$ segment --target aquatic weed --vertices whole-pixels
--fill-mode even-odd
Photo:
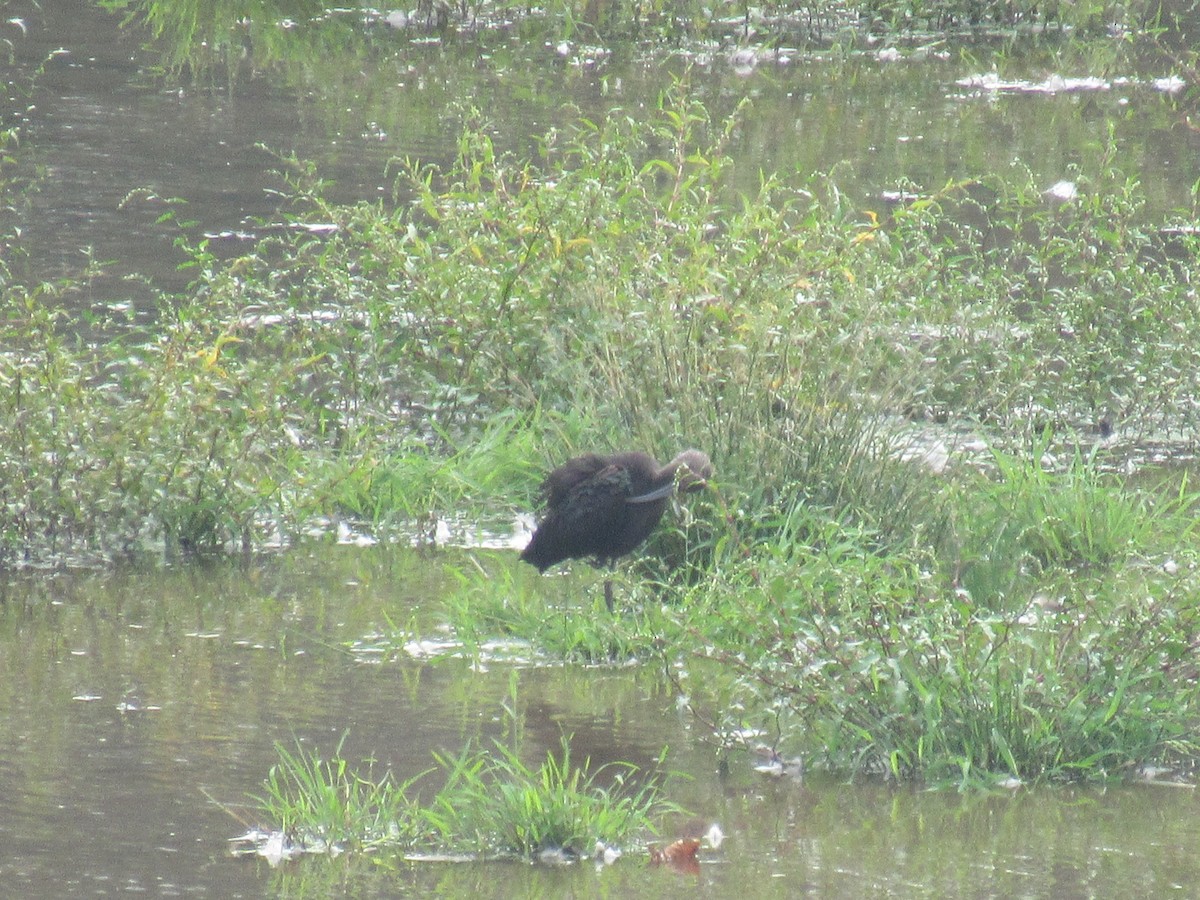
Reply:
[[[258,799],[260,809],[288,840],[314,853],[391,846],[408,853],[441,853],[489,857],[499,855],[532,859],[543,851],[558,851],[574,858],[589,857],[597,843],[618,845],[655,830],[655,817],[680,810],[659,796],[658,774],[640,772],[632,764],[611,764],[592,771],[588,761],[573,764],[568,739],[564,737],[557,756],[552,749],[538,768],[527,766],[513,749],[497,741],[489,752],[467,747],[457,756],[435,754],[436,769],[445,775],[445,783],[426,805],[410,796],[414,785],[427,771],[397,786],[388,775],[373,780],[369,764],[366,773],[354,772],[341,752],[345,734],[328,760],[301,748],[295,753],[277,744],[278,761],[265,780],[266,795]]]
[[[343,849],[361,849],[376,845],[402,843],[413,840],[417,832],[415,802],[407,796],[419,775],[402,784],[394,783],[389,772],[374,780],[369,764],[365,773],[353,772],[341,753],[346,737],[345,733],[328,759],[298,745],[295,753],[278,742],[276,748],[279,760],[271,769],[264,784],[265,794],[257,800],[265,816],[291,839],[327,852]]]
[[[597,843],[620,845],[642,833],[655,833],[655,818],[679,808],[660,798],[655,777],[628,764],[609,765],[590,772],[589,762],[572,763],[568,739],[564,737],[557,756],[552,749],[537,769],[527,766],[512,749],[498,743],[488,752],[467,749],[457,757],[435,756],[448,777],[446,785],[422,814],[422,821],[430,827],[438,844],[460,848],[464,840],[478,851],[531,858],[545,850],[560,850],[577,857],[588,857]]]

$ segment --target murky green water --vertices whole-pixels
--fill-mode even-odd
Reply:
[[[1198,797],[1188,788],[1133,786],[1107,790],[1042,789],[998,797],[935,794],[810,779],[804,783],[766,779],[741,755],[723,776],[698,724],[678,712],[674,695],[653,671],[492,668],[480,673],[452,660],[436,665],[355,655],[348,647],[390,620],[435,623],[439,594],[461,556],[323,545],[276,558],[136,571],[7,574],[0,583],[0,895],[38,897],[138,893],[192,896],[474,894],[485,896],[861,896],[1070,897],[1192,895],[1200,884]],[[29,128],[18,161],[49,173],[21,221],[32,256],[17,265],[39,279],[77,272],[87,247],[111,263],[78,303],[144,302],[150,289],[122,280],[135,271],[160,288],[184,288],[159,199],[128,197],[137,188],[188,200],[186,211],[219,252],[236,252],[277,209],[277,160],[257,145],[315,160],[339,200],[390,196],[386,160],[411,153],[437,162],[453,152],[455,100],[485,104],[502,147],[523,152],[549,126],[647,104],[684,65],[621,52],[595,66],[541,44],[403,44],[366,60],[307,60],[305,83],[264,72],[228,88],[166,87],[144,72],[138,38],[118,33],[112,18],[83,4],[47,3],[13,47],[24,68],[51,57],[23,116]],[[747,95],[756,103],[735,138],[741,176],[751,186],[762,171],[829,171],[869,209],[887,192],[1026,166],[1046,183],[1098,177],[1111,131],[1116,155],[1143,182],[1152,211],[1167,209],[1186,195],[1200,166],[1200,144],[1176,98],[1151,84],[1166,69],[1091,71],[1045,53],[1024,60],[1004,58],[1004,75],[1035,90],[993,90],[958,83],[991,71],[996,60],[980,45],[939,59],[796,56],[739,74],[723,55],[693,61],[696,90],[715,110],[728,110]],[[278,867],[229,855],[228,841],[256,822],[245,797],[259,791],[280,740],[330,752],[345,733],[347,759],[374,758],[402,779],[429,767],[431,752],[504,735],[508,702],[521,712],[531,761],[571,733],[576,755],[648,765],[667,745],[670,767],[692,778],[674,782],[671,797],[695,812],[694,820],[665,823],[670,838],[719,823],[729,839],[692,874],[651,867],[631,856],[608,868],[414,864],[392,859],[307,859]],[[1102,78],[1105,88],[1039,91],[1054,76]]]
[[[653,671],[494,667],[480,673],[452,660],[433,666],[404,658],[368,661],[347,651],[353,642],[419,608],[428,616],[463,551],[432,555],[403,550],[330,546],[254,562],[9,579],[0,606],[0,848],[0,894],[31,897],[139,893],[161,896],[326,896],[330,891],[383,896],[439,890],[444,896],[846,896],[1074,897],[1188,894],[1200,881],[1198,797],[1187,788],[1132,786],[1106,790],[1043,789],[987,798],[812,779],[802,783],[757,775],[751,758],[735,753],[725,775],[698,725],[677,711],[675,697]],[[432,750],[455,752],[469,740],[502,738],[507,730],[506,703],[523,716],[525,750],[533,762],[570,733],[576,755],[650,765],[666,745],[669,769],[691,777],[671,781],[671,795],[695,815],[663,823],[669,837],[701,832],[716,821],[728,837],[718,850],[703,849],[698,874],[651,866],[633,854],[602,870],[587,863],[561,870],[521,865],[408,863],[396,858],[304,859],[273,869],[261,860],[230,857],[229,840],[258,822],[246,796],[259,792],[280,741],[330,753],[345,733],[347,760],[374,759],[403,779],[430,767]]]
[[[156,288],[183,289],[189,276],[174,269],[185,257],[171,245],[176,233],[157,223],[168,197],[187,201],[178,217],[196,221],[191,236],[209,235],[216,253],[241,253],[247,240],[270,231],[282,187],[280,154],[314,161],[334,200],[389,199],[388,160],[410,156],[438,163],[450,159],[464,108],[479,108],[491,124],[499,148],[537,159],[537,138],[582,116],[598,119],[617,109],[636,116],[687,70],[696,96],[722,115],[748,97],[755,103],[731,142],[741,185],[754,190],[762,173],[795,173],[797,183],[826,171],[865,208],[883,209],[887,192],[939,190],[949,181],[1028,169],[1048,188],[1061,181],[1098,180],[1113,162],[1140,181],[1152,213],[1185,206],[1200,163],[1200,148],[1184,97],[1161,89],[1173,72],[1168,60],[1127,61],[1119,37],[1078,51],[1050,42],[1041,49],[987,42],[898,51],[895,59],[882,44],[848,53],[786,51],[751,68],[737,67],[727,50],[651,56],[629,47],[599,57],[574,44],[564,57],[553,41],[484,34],[431,42],[375,29],[371,50],[347,60],[325,55],[242,72],[237,84],[163,85],[147,70],[156,58],[139,50],[139,37],[118,31],[114,18],[83,4],[50,3],[27,19],[28,34],[13,42],[18,61],[26,71],[49,58],[23,118],[28,127],[20,162],[49,171],[22,223],[39,277],[71,274],[83,264],[85,247],[110,266],[90,285],[86,303],[146,301],[146,289],[119,279],[130,272],[149,277]]]

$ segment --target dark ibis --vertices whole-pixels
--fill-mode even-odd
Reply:
[[[551,472],[541,486],[546,510],[521,558],[542,572],[561,561],[572,558],[591,558],[596,566],[612,567],[617,559],[631,552],[647,538],[662,517],[672,492],[688,493],[703,489],[714,470],[706,453],[688,448],[663,467],[645,452],[627,452],[603,455],[589,453],[571,459]],[[610,612],[613,608],[612,583],[605,579],[605,600]]]

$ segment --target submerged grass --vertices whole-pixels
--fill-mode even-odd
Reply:
[[[670,620],[662,611],[662,587],[642,584],[619,573],[612,576],[621,614],[614,616],[605,608],[602,583],[607,574],[547,578],[531,585],[531,577],[515,579],[508,568],[496,572],[482,571],[459,573],[459,587],[442,598],[446,620],[453,634],[469,652],[478,655],[488,639],[517,639],[527,643],[538,658],[587,664],[622,664],[655,656],[662,647]]]

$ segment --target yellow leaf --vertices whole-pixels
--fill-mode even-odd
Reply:
[[[241,339],[229,334],[224,334],[217,339],[213,346],[205,350],[198,351],[196,356],[202,360],[206,368],[216,368],[222,351],[225,345],[231,343],[242,343]]]

